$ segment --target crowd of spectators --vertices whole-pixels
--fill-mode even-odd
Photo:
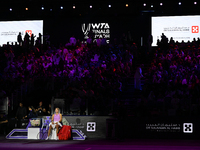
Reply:
[[[8,87],[15,82],[15,85],[20,85],[29,80],[33,80],[39,78],[65,78],[67,82],[72,83],[70,89],[72,88],[76,91],[85,91],[83,92],[88,93],[95,96],[87,96],[90,97],[91,106],[90,106],[92,110],[102,110],[110,101],[108,100],[116,98],[119,94],[121,90],[122,86],[122,78],[130,75],[131,74],[133,59],[133,53],[137,48],[135,44],[127,49],[127,47],[123,45],[113,45],[105,43],[105,39],[98,39],[98,44],[94,42],[88,44],[75,39],[75,37],[70,37],[70,42],[65,44],[61,44],[58,48],[49,45],[43,46],[40,43],[34,46],[20,45],[7,45],[2,48],[4,51],[4,60],[5,66],[1,75],[2,82],[6,83]],[[76,97],[81,97],[82,101],[81,103],[86,103],[83,101],[84,97],[77,92],[72,99]],[[5,92],[11,93],[13,91],[8,91],[15,87],[14,86]]]
[[[84,114],[88,99],[89,113],[93,113],[96,111],[109,110],[111,106],[112,100],[119,98],[120,93],[122,90],[122,85],[123,79],[131,76],[135,69],[135,59],[138,54],[137,47],[135,43],[131,45],[119,44],[114,40],[113,44],[107,44],[105,39],[98,39],[97,42],[92,42],[91,37],[86,43],[78,41],[74,36],[70,38],[69,43],[62,44],[57,48],[51,45],[44,46],[40,43],[35,45],[26,46],[20,45],[9,45],[2,47],[4,54],[1,60],[1,84],[1,89],[2,93],[11,93],[15,86],[19,86],[28,80],[33,80],[40,78],[44,79],[61,78],[63,83],[69,86],[65,91],[62,96],[66,98],[70,104],[68,110],[73,111],[77,109],[77,104],[79,110]],[[199,89],[200,91],[200,39],[195,39],[191,42],[175,42],[172,37],[169,39],[162,33],[162,39],[157,41],[158,46],[155,51],[152,49],[153,57],[147,53],[148,60],[152,60],[150,64],[145,64],[146,71],[143,72],[145,83],[142,92],[142,100],[137,111],[144,115],[152,114],[153,115],[195,115],[199,114],[200,98]]]
[[[161,42],[158,39],[158,47],[155,52],[151,64],[147,67],[147,71],[144,75],[144,79],[146,80],[145,84],[143,87],[143,100],[142,105],[143,115],[145,115],[150,111],[154,115],[166,115],[175,116],[177,115],[182,116],[195,115],[199,115],[200,101],[200,93],[199,95],[200,86],[200,39],[195,39],[191,42],[175,42],[172,37],[169,41],[163,33]]]

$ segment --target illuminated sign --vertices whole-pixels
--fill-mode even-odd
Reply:
[[[192,33],[199,33],[199,26],[192,26]]]
[[[146,130],[148,130],[152,132],[172,132],[170,133],[174,132],[178,132],[181,133],[179,132],[188,133],[193,133],[193,123],[183,123],[183,129],[181,128],[182,126],[180,123],[168,123],[170,124],[166,123],[149,123],[151,124],[146,124]]]
[[[181,125],[176,123],[166,124],[168,123],[154,123],[152,124],[146,124],[146,130],[150,130],[152,132],[180,132],[181,130]]]
[[[199,15],[196,15],[192,16],[166,16],[152,17],[151,22],[152,20],[152,31],[153,41],[152,46],[156,46],[157,44],[157,40],[161,40],[161,34],[164,33],[169,40],[171,37],[176,41],[180,42],[185,41],[183,42],[193,41],[193,37],[194,38],[196,39],[200,37],[199,27],[200,21],[200,17]]]
[[[95,132],[96,130],[96,122],[87,122],[87,132]]]
[[[41,20],[33,20],[31,21],[0,21],[0,45],[6,44],[7,42],[12,43],[18,42],[17,41],[17,37],[19,33],[20,31],[23,40],[25,33],[28,33],[30,37],[33,34],[37,36],[39,33],[43,34],[43,21]],[[41,42],[43,43],[43,37]],[[34,37],[35,39],[36,41],[36,37]]]
[[[30,37],[32,34],[32,30],[27,30],[24,32],[29,34]]]
[[[89,24],[83,23],[82,26],[82,31],[84,35],[84,38],[85,40],[89,38],[89,33],[92,32],[93,32],[94,36],[94,39],[100,38],[104,38],[107,39],[107,43],[109,43],[110,35],[110,27],[108,23],[87,23]]]
[[[183,132],[186,133],[193,133],[193,124],[191,123],[184,123],[183,126]]]

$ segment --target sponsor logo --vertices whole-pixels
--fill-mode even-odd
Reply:
[[[94,39],[101,38],[111,39],[110,38],[110,27],[108,23],[89,23],[87,24],[83,23],[82,26],[82,31],[84,35],[84,39],[88,39],[89,37],[89,33],[92,32],[94,36]]]
[[[192,33],[199,33],[199,26],[192,26]]]
[[[87,132],[95,132],[96,130],[96,122],[87,122]]]
[[[189,32],[190,31],[190,27],[164,27],[163,31],[166,32],[187,32],[188,31]]]
[[[184,123],[183,126],[183,132],[186,133],[193,133],[193,124],[191,123]]]
[[[88,36],[88,34],[90,31],[91,24],[88,24],[87,28],[86,25],[87,24],[82,24],[82,30],[84,35],[87,36]]]
[[[32,34],[32,30],[27,30],[24,32],[29,34],[30,37]]]

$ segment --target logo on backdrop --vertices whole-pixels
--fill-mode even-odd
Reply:
[[[163,31],[166,32],[189,32],[190,31],[190,27],[180,27],[177,26],[173,27],[164,27]]]
[[[76,123],[72,122],[68,124],[73,128],[77,129],[81,129],[85,128],[85,127],[84,123],[81,123],[81,119],[80,118],[76,118]]]
[[[94,39],[101,38],[111,39],[110,38],[110,27],[108,23],[87,23],[89,24],[83,23],[82,26],[82,31],[84,35],[84,39],[88,39],[89,37],[89,32],[91,32],[92,31],[94,35]]]
[[[87,122],[87,131],[90,132],[95,132],[96,130],[96,122]]]
[[[82,24],[82,30],[85,36],[88,36],[88,34],[90,31],[91,24],[88,24],[86,28],[86,24],[84,24],[86,23]]]
[[[192,33],[199,33],[199,26],[192,26]]]
[[[186,133],[193,133],[193,123],[184,123],[183,126],[183,132]]]
[[[30,37],[32,34],[32,30],[27,30],[24,32],[29,34]]]

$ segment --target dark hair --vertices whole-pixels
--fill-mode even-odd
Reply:
[[[34,107],[32,106],[27,107],[30,108],[31,108],[33,113],[36,114],[36,111]]]

